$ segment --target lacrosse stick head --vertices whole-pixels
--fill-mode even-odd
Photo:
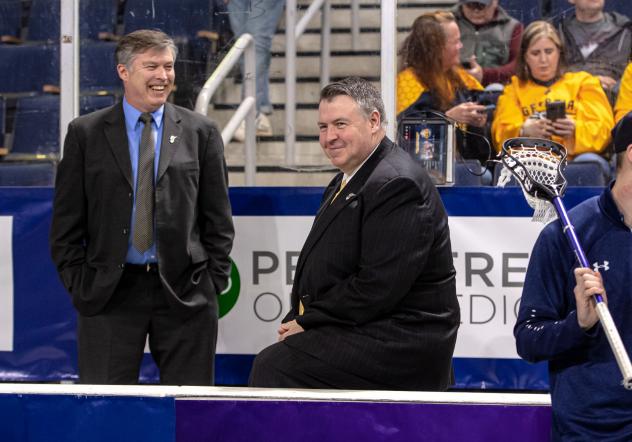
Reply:
[[[534,221],[548,222],[556,218],[556,212],[551,203],[553,198],[562,196],[566,188],[567,183],[561,169],[566,165],[566,149],[560,144],[550,140],[534,138],[510,138],[503,143],[500,160],[504,166],[497,184],[502,187],[509,181],[512,175],[518,181],[529,204],[534,210]]]

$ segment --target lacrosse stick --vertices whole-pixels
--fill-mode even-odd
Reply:
[[[520,184],[530,206],[535,209],[534,220],[548,222],[558,216],[568,240],[581,266],[591,268],[589,263],[576,235],[561,198],[566,188],[566,179],[562,173],[562,169],[566,163],[566,150],[561,144],[548,140],[532,138],[512,138],[505,141],[502,146],[501,161],[504,167],[499,180],[499,185],[504,186],[513,175]],[[594,295],[598,315],[623,377],[622,383],[626,389],[632,389],[632,365],[610,313],[601,295]]]

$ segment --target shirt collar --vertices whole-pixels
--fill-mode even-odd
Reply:
[[[139,122],[139,116],[143,113],[130,104],[124,96],[123,101],[123,107],[125,118],[127,128],[133,130]],[[163,120],[164,110],[164,104],[155,111],[151,113],[153,121],[157,128],[160,128]]]
[[[346,172],[343,176],[343,180],[346,182],[344,183],[349,183],[349,182],[368,160],[375,152],[381,143],[381,140],[373,149],[371,152],[365,159],[351,174],[347,175]]]
[[[613,180],[604,190],[601,195],[599,201],[602,210],[606,215],[609,218],[615,223],[626,229],[630,229],[625,223],[623,214],[620,213],[612,194],[612,189],[614,185],[615,181]]]

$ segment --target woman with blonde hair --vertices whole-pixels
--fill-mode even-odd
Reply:
[[[460,66],[460,50],[462,46],[458,26],[452,13],[443,10],[431,13],[423,14],[414,21],[411,32],[404,41],[400,51],[400,61],[402,68],[397,77],[397,108],[398,120],[411,117],[442,114],[455,121],[463,128],[482,134],[487,122],[487,113],[484,106],[475,102],[483,88],[479,82]],[[458,142],[463,158],[476,158],[484,162],[489,156],[489,146],[479,137],[466,137]]]
[[[614,125],[612,109],[598,79],[587,72],[564,72],[564,47],[556,30],[549,22],[537,21],[530,24],[523,33],[517,64],[516,72],[500,97],[492,126],[493,139],[498,151],[506,139],[520,136],[550,139],[560,143],[566,147],[569,159],[594,160],[599,161],[607,175],[610,167],[606,160],[599,155],[605,150],[610,140],[610,133]]]

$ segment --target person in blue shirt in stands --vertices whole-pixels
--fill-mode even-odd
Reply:
[[[632,124],[632,114],[628,114],[613,130],[614,147],[617,154],[617,179],[600,194],[582,203],[568,213],[593,269],[576,267],[577,260],[565,237],[560,222],[552,222],[544,228],[534,246],[526,276],[518,318],[514,331],[519,355],[530,362],[548,361],[552,407],[552,440],[557,441],[628,441],[632,440],[632,391],[626,390],[621,384],[622,377],[606,336],[598,320],[593,295],[599,293],[603,295],[626,348],[632,351],[632,292],[629,287],[632,279]]]

